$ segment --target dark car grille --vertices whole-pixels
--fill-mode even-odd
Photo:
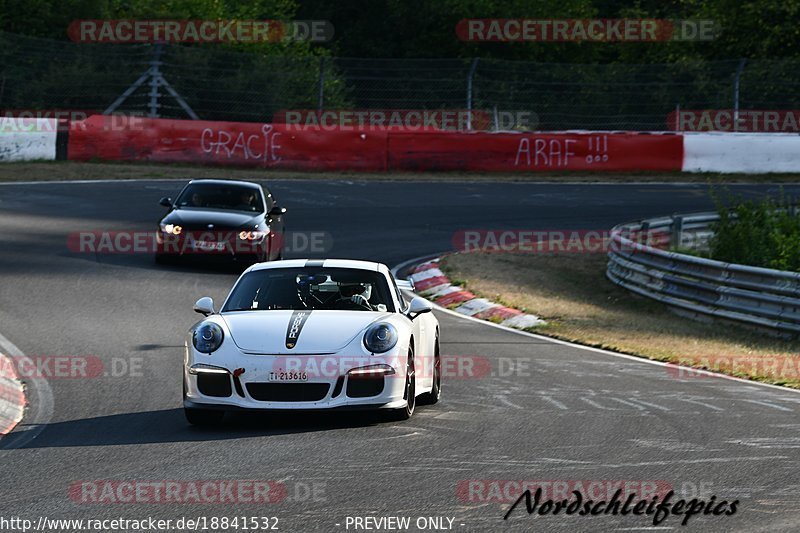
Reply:
[[[356,377],[350,376],[347,381],[347,386],[346,393],[349,398],[360,398],[376,396],[382,393],[384,389],[384,377]]]
[[[221,233],[229,234],[230,233],[235,235],[239,230],[241,228],[215,225],[213,229],[209,229],[207,224],[192,224],[188,225],[182,226],[184,232],[190,232],[198,236],[201,234],[210,234],[216,237]]]
[[[249,394],[253,399],[260,401],[283,402],[312,402],[322,400],[327,394],[330,387],[328,383],[248,383],[246,387]]]
[[[231,380],[229,374],[209,373],[199,373],[197,379],[197,384],[199,392],[204,395],[214,397],[228,397],[232,395]]]

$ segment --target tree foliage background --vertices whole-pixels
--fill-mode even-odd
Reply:
[[[476,57],[554,62],[603,63],[657,63],[693,60],[796,58],[800,57],[800,1],[794,0],[554,0],[255,0],[244,2],[233,0],[0,0],[0,30],[20,34],[66,40],[66,27],[77,18],[134,18],[289,19],[329,19],[336,27],[336,38],[330,43],[311,45],[306,43],[268,44],[257,45],[265,55],[333,55],[346,57],[387,58]],[[713,19],[722,30],[714,42],[627,43],[471,43],[458,41],[454,27],[461,18],[616,18]],[[233,47],[254,47],[240,44]]]

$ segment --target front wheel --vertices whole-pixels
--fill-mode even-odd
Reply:
[[[186,407],[184,409],[185,417],[190,424],[198,426],[214,426],[221,423],[225,415],[224,411],[206,409],[192,408]]]
[[[388,417],[392,420],[401,421],[409,419],[413,414],[415,409],[416,401],[415,372],[414,367],[414,355],[413,348],[409,348],[407,360],[405,389],[404,397],[407,401],[406,406],[402,408],[393,410]]]
[[[433,373],[433,383],[431,391],[425,394],[420,397],[420,403],[431,405],[438,403],[441,396],[441,365],[439,341],[437,336],[434,350]]]

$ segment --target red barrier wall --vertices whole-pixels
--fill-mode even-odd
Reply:
[[[69,140],[68,159],[85,161],[93,159],[112,160],[132,160],[162,162],[200,163],[226,166],[267,167],[307,170],[357,170],[386,171],[386,132],[360,132],[352,130],[322,131],[290,131],[283,125],[268,124],[150,119],[133,119],[122,127],[111,125],[105,116],[93,116],[85,121],[72,124]]]
[[[680,135],[671,135],[627,133],[592,133],[466,134],[441,132],[424,136],[406,133],[396,133],[389,136],[389,168],[397,170],[466,170],[489,171],[547,171],[570,170],[605,171],[663,170],[681,170],[684,144]]]
[[[512,134],[379,130],[373,128],[363,131],[342,128],[334,130],[302,129],[292,125],[147,119],[133,119],[123,127],[109,125],[108,118],[95,116],[71,126],[67,159],[141,160],[159,162],[189,162],[231,166],[266,167],[308,170],[356,170],[371,171],[406,170],[538,171],[569,170],[631,171],[682,170],[683,143],[680,135],[624,133],[574,133]]]

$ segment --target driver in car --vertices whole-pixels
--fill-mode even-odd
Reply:
[[[340,285],[340,302],[345,301],[362,307],[369,310],[375,310],[369,302],[369,299],[371,295],[371,285],[358,283],[354,284]]]
[[[239,196],[239,202],[236,208],[237,210],[250,211],[255,210],[255,194],[250,191],[243,191]]]
[[[191,195],[190,202],[190,206],[193,207],[203,207],[203,196],[197,192],[195,192]]]

